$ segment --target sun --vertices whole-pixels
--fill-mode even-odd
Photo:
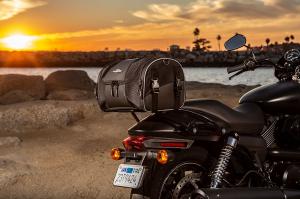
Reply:
[[[16,34],[9,36],[1,40],[4,45],[8,48],[16,50],[28,49],[32,47],[32,45],[33,41],[37,38],[35,36],[31,36],[20,34]]]

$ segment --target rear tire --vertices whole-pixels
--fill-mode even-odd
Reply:
[[[151,199],[149,197],[145,196],[144,196],[140,194],[131,193],[131,195],[130,199]]]
[[[153,170],[151,176],[146,176],[147,183],[145,181],[143,187],[139,190],[143,190],[148,193],[142,193],[138,194],[136,189],[132,191],[132,199],[141,199],[139,198],[148,199],[172,199],[174,194],[178,195],[180,191],[180,186],[190,186],[185,183],[185,180],[182,180],[185,176],[191,174],[191,176],[196,176],[192,174],[203,174],[203,180],[204,180],[208,170],[207,152],[205,149],[197,147],[192,149],[179,151],[180,152],[174,152],[175,158],[172,162],[162,165],[156,162]],[[192,189],[192,187],[187,187],[187,190]]]

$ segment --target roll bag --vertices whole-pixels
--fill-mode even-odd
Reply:
[[[184,104],[185,96],[184,73],[181,65],[178,61],[168,58],[143,58],[139,59],[127,59],[117,63],[110,64],[103,68],[98,77],[97,98],[101,109],[106,112],[133,112],[141,112],[150,111],[154,112],[163,110],[176,109],[180,108]]]

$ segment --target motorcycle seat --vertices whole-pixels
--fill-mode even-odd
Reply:
[[[211,118],[216,120],[221,121],[222,128],[228,129],[228,126],[230,131],[235,131],[240,134],[259,134],[263,130],[264,122],[263,112],[259,106],[253,103],[249,103],[241,104],[234,108],[233,109],[222,103],[218,101],[214,100],[204,100],[190,100],[186,101],[182,109],[190,111],[207,116]]]

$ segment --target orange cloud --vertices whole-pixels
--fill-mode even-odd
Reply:
[[[140,10],[141,11],[136,11],[132,13],[135,16],[144,19],[148,21],[154,21],[152,22],[165,20],[167,21],[178,20],[181,18],[179,17],[178,17],[182,11],[181,7],[177,5],[169,4],[152,4],[148,6],[148,10],[144,11]]]
[[[46,4],[46,2],[42,1],[22,0],[3,0],[1,1],[0,2],[0,20],[5,20],[11,18],[16,15],[29,9],[36,7],[41,6]]]

